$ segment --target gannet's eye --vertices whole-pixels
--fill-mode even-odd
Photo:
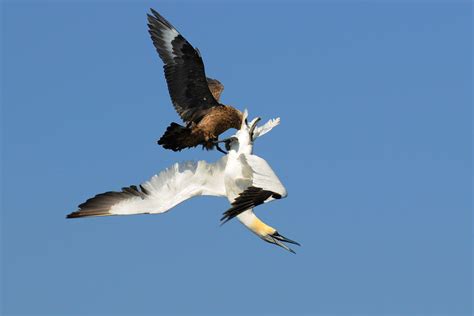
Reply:
[[[245,122],[245,123],[248,127],[248,121],[246,117]]]

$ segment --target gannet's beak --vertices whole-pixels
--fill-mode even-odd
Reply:
[[[272,236],[277,239],[281,241],[293,244],[300,246],[302,246],[297,242],[292,240],[285,237],[281,235],[276,231]]]
[[[285,237],[281,235],[276,231],[272,234],[268,234],[268,235],[261,236],[262,239],[270,243],[277,245],[294,254],[295,254],[295,251],[290,248],[282,242],[285,242],[301,246],[298,242],[292,240]]]
[[[254,140],[253,138],[253,134],[256,127],[257,127],[257,123],[262,119],[259,117],[255,118],[251,123],[252,124],[249,131],[250,136],[252,141]]]

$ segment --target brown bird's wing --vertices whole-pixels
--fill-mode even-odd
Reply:
[[[164,70],[170,96],[176,110],[183,120],[188,123],[192,122],[197,123],[207,114],[210,109],[216,106],[221,106],[214,97],[209,88],[205,73],[203,61],[198,50],[193,47],[171,24],[157,12],[151,8],[152,15],[148,13],[148,22],[149,32],[154,45],[158,53],[164,64]]]
[[[214,98],[219,102],[220,102],[220,97],[224,89],[224,85],[219,81],[208,77],[207,80],[209,88]]]

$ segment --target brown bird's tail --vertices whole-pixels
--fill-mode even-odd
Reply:
[[[185,127],[173,122],[167,129],[163,136],[158,140],[158,144],[163,146],[165,149],[169,149],[175,151],[180,151],[183,149],[188,148],[195,147],[200,144],[203,140],[192,132],[190,128]]]

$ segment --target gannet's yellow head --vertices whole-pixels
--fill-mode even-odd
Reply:
[[[252,210],[247,210],[237,216],[240,221],[250,230],[258,236],[265,241],[279,246],[293,253],[295,253],[293,250],[283,243],[284,242],[294,244],[299,246],[301,245],[297,242],[280,235],[276,229],[266,224],[262,221],[254,214]]]

